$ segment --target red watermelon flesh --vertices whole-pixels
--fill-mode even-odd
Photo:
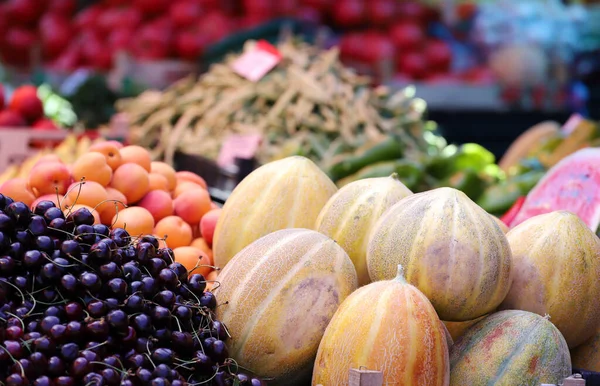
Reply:
[[[532,217],[558,210],[566,210],[579,216],[593,231],[597,232],[600,221],[600,148],[586,148],[576,152],[565,158],[552,167],[533,189],[528,194],[522,206],[517,214],[508,225],[512,228]]]

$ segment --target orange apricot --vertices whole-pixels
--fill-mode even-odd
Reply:
[[[164,218],[173,214],[174,206],[173,201],[169,193],[161,190],[154,190],[149,192],[139,201],[137,205],[146,209],[151,213],[156,223]]]
[[[180,172],[176,172],[176,179],[178,183],[185,181],[193,182],[201,186],[205,189],[207,189],[207,184],[205,180],[200,176],[192,172],[186,171],[178,171]]]
[[[168,191],[174,190],[177,184],[176,172],[171,166],[163,162],[155,161],[151,163],[151,173],[156,173],[161,175],[166,178],[167,182]]]
[[[149,174],[151,171],[151,157],[149,152],[144,148],[140,146],[133,145],[123,147],[119,150],[123,164],[128,163],[134,163],[139,165],[145,169]]]
[[[173,249],[185,246],[189,246],[192,240],[192,230],[190,225],[177,216],[168,216],[159,221],[154,228],[154,233],[162,237],[166,237],[166,243],[169,248]]]
[[[188,246],[185,246],[172,249],[175,257],[175,261],[184,265],[190,274],[197,273],[204,275],[208,275],[213,268],[212,266],[212,262],[207,254],[200,250],[200,249]]]
[[[212,260],[213,257],[213,252],[212,250],[206,241],[201,237],[200,237],[193,239],[190,245],[199,249],[206,253]]]
[[[120,149],[115,143],[108,141],[104,141],[92,145],[89,149],[90,152],[96,152],[101,154],[106,158],[106,162],[113,171],[117,169],[122,163],[122,158],[120,153]]]
[[[113,217],[112,221],[113,227],[118,227],[126,229],[132,237],[137,237],[145,235],[150,235],[153,233],[154,225],[154,220],[151,213],[144,208],[133,206],[124,209],[120,211]]]
[[[14,178],[4,182],[0,187],[0,193],[7,196],[11,198],[15,201],[20,201],[30,206],[35,201],[36,197],[30,188],[26,179],[24,178]]]
[[[127,200],[125,196],[119,191],[113,188],[109,187],[106,189],[107,195],[107,199],[106,203],[102,204],[98,207],[102,224],[109,226],[112,224],[112,220],[115,215],[125,209],[127,204]]]
[[[82,182],[74,182],[69,188],[65,196],[63,207],[71,206],[79,204],[80,205],[86,205],[99,210],[98,206],[105,203],[108,198],[106,190],[102,185],[94,181],[86,181]]]
[[[114,171],[112,180],[110,186],[118,190],[126,196],[128,203],[134,203],[140,200],[149,190],[149,181],[148,172],[141,166],[135,163],[124,163]]]
[[[151,191],[154,190],[161,190],[166,192],[170,192],[170,189],[168,187],[168,183],[167,179],[163,175],[156,173],[153,172],[148,175],[149,179],[149,188]]]
[[[86,181],[93,181],[98,183],[104,187],[110,183],[113,173],[113,169],[108,165],[107,160],[103,154],[98,152],[92,152],[81,155],[75,162],[72,170],[74,181],[80,181],[84,179]]]
[[[202,236],[207,243],[212,246],[214,234],[217,222],[222,211],[222,209],[213,209],[206,213],[202,218],[200,222],[199,228]]]
[[[190,224],[198,224],[202,218],[211,208],[211,202],[209,193],[203,189],[194,189],[181,193],[174,201],[175,214],[181,217],[182,219]]]
[[[44,163],[39,163],[30,170],[28,182],[30,189],[38,194],[36,195],[55,194],[65,194],[69,185],[71,180],[71,176],[67,167],[61,162],[42,162]]]
[[[196,189],[207,190],[202,187],[202,186],[192,182],[188,181],[184,181],[177,184],[175,189],[172,193],[173,198],[177,198],[179,196],[184,192]]]

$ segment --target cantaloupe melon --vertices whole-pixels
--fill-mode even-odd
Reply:
[[[350,259],[340,246],[326,236],[313,230],[301,229],[287,229],[274,232],[257,240],[242,250],[227,264],[218,277],[220,284],[214,291],[221,304],[217,309],[217,317],[228,327],[231,337],[228,341],[230,354],[240,365],[253,371],[262,377],[275,379],[269,385],[294,385],[310,379],[310,375],[320,340],[330,320],[343,300],[357,288],[356,272]]]
[[[312,385],[349,385],[349,368],[364,368],[383,372],[384,385],[449,385],[449,357],[446,333],[433,307],[425,295],[415,287],[407,283],[403,276],[402,268],[399,267],[397,277],[392,280],[380,281],[361,287],[346,299],[335,314],[328,327],[319,346],[313,373]]]
[[[383,213],[398,201],[413,193],[394,175],[389,177],[371,178],[355,181],[341,188],[327,203],[321,211],[317,219],[315,229],[335,240],[348,254],[356,268],[360,286],[370,283],[366,262],[366,253],[369,236],[373,226]]]
[[[329,199],[337,190],[335,184],[309,159],[299,156],[294,156],[266,164],[253,171],[234,189],[224,205],[215,229],[213,247],[215,265],[221,268],[225,266],[234,255],[246,246],[259,238],[277,230],[289,228],[302,228],[313,229],[318,214]]]
[[[600,327],[592,337],[580,345],[571,350],[571,358],[573,367],[590,371],[600,372]]]
[[[571,376],[571,365],[569,351],[565,340],[556,327],[546,318],[530,312],[514,310],[507,310],[492,314],[468,329],[462,337],[458,339],[450,350],[451,378],[450,384],[454,386],[479,385],[510,386],[521,385],[560,384],[565,377]]]
[[[574,214],[564,211],[557,211],[533,217],[510,230],[507,235],[513,254],[514,279],[510,290],[499,309],[518,309],[533,312],[542,315],[549,314],[551,322],[555,324],[565,338],[570,348],[576,347],[592,336],[600,324],[600,240],[586,224]]]
[[[491,215],[494,220],[505,234],[508,233],[509,229],[509,228],[502,220],[495,216]]]
[[[467,321],[459,322],[454,322],[442,321],[454,341],[458,340],[469,328],[489,315],[485,315],[476,319]]]
[[[492,217],[460,191],[452,188],[439,188],[433,190],[408,196],[395,204],[378,220],[372,232],[367,251],[367,264],[370,277],[373,281],[390,279],[395,275],[394,267],[401,264],[406,268],[406,280],[421,290],[431,301],[443,321],[463,321],[475,319],[494,310],[504,298],[511,282],[511,252],[505,235]]]

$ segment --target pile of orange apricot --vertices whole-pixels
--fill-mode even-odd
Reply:
[[[193,173],[185,171],[177,172],[168,164],[151,160],[150,152],[140,146],[125,146],[115,141],[102,141],[92,145],[87,153],[81,156],[72,164],[64,164],[57,155],[44,155],[30,171],[28,178],[13,178],[0,186],[1,193],[28,204],[33,208],[42,200],[50,200],[62,208],[65,213],[84,207],[91,211],[97,223],[124,228],[133,236],[152,234],[159,238],[164,246],[173,249],[176,260],[185,265],[187,269],[205,275],[209,281],[215,279],[211,246],[215,226],[221,209],[212,202],[203,178]]]

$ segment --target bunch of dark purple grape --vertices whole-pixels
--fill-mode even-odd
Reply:
[[[134,241],[124,229],[95,225],[93,215],[85,208],[66,215],[50,201],[42,201],[33,211],[25,204],[0,195],[0,385],[72,386],[79,385],[248,385],[255,386],[264,385],[263,381],[238,371],[235,361],[229,359],[226,344],[228,333],[224,325],[213,318],[217,301],[212,293],[207,291],[205,278],[199,274],[188,275],[186,268],[173,260],[173,252],[166,248],[160,249],[157,238],[147,236]]]

